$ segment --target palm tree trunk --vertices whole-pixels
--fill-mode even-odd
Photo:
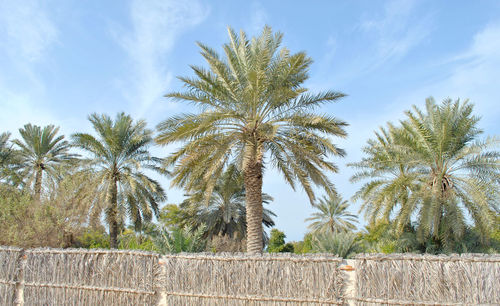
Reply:
[[[117,210],[117,183],[114,179],[111,188],[111,194],[110,201],[109,206],[110,204],[108,216],[110,231],[110,246],[112,249],[116,249],[118,247],[118,243],[117,239],[118,233]]]
[[[34,201],[39,204],[41,201],[40,202],[41,196],[42,180],[43,170],[40,168],[38,168],[35,175],[34,195]]]
[[[246,212],[247,234],[247,252],[252,253],[261,253],[263,246],[263,229],[262,222],[263,216],[262,193],[262,162],[258,161],[255,159],[249,162],[249,163],[244,171],[244,178],[246,197]]]

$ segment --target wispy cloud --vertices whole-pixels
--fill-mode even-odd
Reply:
[[[440,99],[448,97],[455,99],[459,97],[462,99],[469,98],[476,106],[476,111],[484,117],[483,123],[488,124],[492,127],[496,126],[500,112],[499,104],[500,98],[500,82],[498,78],[498,71],[500,71],[500,27],[500,23],[493,23],[486,26],[481,30],[475,34],[469,47],[449,59],[442,60],[443,64],[451,67],[442,79],[436,81],[429,85],[417,90],[412,96],[421,96],[421,100],[427,95],[434,95],[436,99]]]
[[[0,130],[16,132],[19,127],[29,122],[36,124],[43,125],[50,123],[58,123],[44,105],[45,86],[36,69],[37,65],[48,57],[50,48],[58,39],[58,29],[49,15],[47,7],[43,2],[34,0],[25,1],[0,1],[0,56],[9,59],[3,62],[5,66],[0,68],[3,72],[0,76],[0,124]]]
[[[46,9],[39,1],[33,0],[19,1],[0,1],[0,31],[5,38],[3,41],[3,47],[9,51],[9,56],[18,57],[23,60],[34,61],[41,59],[45,52],[53,42],[57,40],[58,33],[57,29],[49,17]]]
[[[375,68],[390,60],[396,60],[401,58],[409,52],[413,48],[417,46],[431,33],[432,25],[432,14],[428,13],[421,15],[416,14],[417,6],[417,1],[391,1],[386,4],[381,16],[374,17],[372,16],[363,18],[359,26],[361,30],[370,35],[375,39],[377,53],[371,68]]]
[[[133,77],[129,81],[132,85],[132,92],[128,91],[129,99],[139,104],[137,111],[139,116],[143,115],[153,103],[165,93],[171,78],[166,62],[166,57],[169,51],[173,48],[178,37],[186,30],[202,22],[208,14],[208,9],[197,1],[163,0],[152,0],[146,1],[132,0],[130,8],[130,16],[133,28],[129,31],[123,31],[115,36],[120,44],[128,54],[133,64]]]
[[[259,34],[262,30],[262,29],[268,22],[269,17],[268,16],[267,12],[264,8],[260,2],[252,2],[251,7],[250,24],[248,28],[250,29],[251,33],[251,34],[255,35]]]

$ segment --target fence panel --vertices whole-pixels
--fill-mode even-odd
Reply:
[[[314,255],[300,256],[289,254],[263,254],[259,255],[239,254],[191,254],[169,255],[161,257],[164,268],[164,286],[166,297],[166,305],[275,305],[320,304],[324,305],[341,304],[341,300],[343,288],[343,280],[339,265],[343,259],[329,255]]]
[[[67,249],[63,250],[53,249],[34,249],[26,251],[27,259],[25,268],[24,299],[25,305],[156,305],[157,298],[155,285],[159,270],[158,260],[160,255],[150,253],[134,251],[116,251]]]
[[[360,305],[385,304],[446,305],[468,304],[475,305],[487,305],[500,304],[500,255],[468,254],[445,256],[405,254],[378,254],[374,255],[357,255],[356,288],[357,295],[356,299]]]
[[[0,247],[0,305],[13,305],[15,301],[16,288],[16,284],[20,257],[22,254],[22,249],[18,248],[8,247]]]

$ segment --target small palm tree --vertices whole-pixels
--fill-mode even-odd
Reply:
[[[22,138],[21,140],[17,139],[12,142],[19,148],[17,153],[19,174],[23,179],[25,185],[30,186],[34,181],[34,198],[35,202],[40,203],[44,173],[48,174],[48,178],[56,179],[59,172],[58,167],[65,163],[73,161],[78,156],[69,152],[71,146],[68,141],[64,140],[64,135],[57,136],[59,128],[52,125],[49,125],[42,128],[35,125],[27,124],[22,128],[18,130]]]
[[[159,144],[166,145],[177,142],[184,142],[181,148],[170,155],[167,160],[167,165],[175,166],[173,184],[184,187],[188,192],[196,191],[202,183],[205,187],[205,199],[209,198],[218,179],[228,165],[234,162],[243,173],[246,194],[247,252],[262,252],[262,221],[263,215],[262,182],[266,163],[281,172],[286,182],[294,189],[297,183],[303,187],[313,204],[315,200],[313,185],[321,186],[330,194],[334,188],[324,171],[337,172],[337,167],[327,158],[331,156],[343,156],[344,152],[332,143],[331,136],[346,137],[346,123],[332,116],[318,114],[313,111],[323,104],[339,100],[345,94],[330,91],[311,95],[303,85],[308,77],[308,70],[312,62],[303,51],[292,55],[287,48],[281,48],[282,33],[272,33],[271,28],[265,27],[261,35],[249,40],[243,31],[238,36],[232,29],[228,29],[230,42],[224,45],[225,58],[221,58],[216,51],[199,42],[201,53],[210,66],[210,70],[192,65],[196,78],[180,77],[188,90],[184,92],[173,92],[166,96],[178,100],[192,102],[201,107],[202,112],[195,114],[185,114],[169,118],[158,125],[159,134],[156,139]]]
[[[362,247],[359,241],[357,241],[357,237],[355,233],[349,232],[341,232],[329,233],[323,232],[325,233],[318,233],[313,235],[311,243],[313,252],[318,253],[331,253],[344,258],[350,258],[354,255],[362,250]]]
[[[156,250],[162,254],[186,252],[194,253],[195,252],[201,252],[205,250],[207,241],[202,237],[205,229],[202,225],[197,230],[193,230],[188,226],[181,228],[177,228],[170,232],[164,228],[160,228],[153,238],[153,242]]]
[[[180,206],[194,208],[195,214],[192,218],[191,225],[196,228],[203,223],[206,227],[206,235],[209,239],[215,236],[226,236],[240,240],[246,238],[246,221],[245,198],[245,192],[242,175],[235,165],[230,165],[223,175],[219,178],[210,198],[207,206],[203,199],[204,190],[200,190],[192,195]],[[272,211],[264,208],[262,222],[265,227],[273,227],[275,222],[271,219],[276,216]],[[272,201],[272,197],[264,193],[262,196],[263,203],[266,204]],[[267,233],[263,232],[264,236]]]
[[[499,142],[497,138],[488,138],[484,141],[476,140],[482,132],[477,126],[480,119],[472,114],[473,106],[467,101],[463,102],[446,99],[440,106],[430,97],[426,102],[426,113],[415,107],[406,113],[407,119],[401,122],[401,127],[391,129],[387,137],[390,141],[371,141],[365,151],[370,154],[359,163],[352,164],[360,170],[353,180],[370,179],[368,183],[363,186],[358,195],[364,202],[365,207],[374,214],[378,211],[383,211],[386,219],[394,212],[394,224],[400,231],[411,222],[412,215],[417,217],[417,233],[421,242],[431,237],[446,248],[450,249],[452,243],[459,241],[466,229],[466,218],[470,215],[485,242],[494,222],[494,212],[499,210],[499,200],[500,154],[497,150]]]
[[[347,201],[343,200],[341,196],[336,194],[331,196],[322,198],[318,203],[313,206],[319,211],[314,213],[304,221],[309,221],[313,222],[307,227],[313,232],[319,233],[319,232],[332,234],[336,232],[341,232],[350,231],[356,229],[355,223],[357,223],[357,217],[347,211],[349,205]]]
[[[107,115],[92,114],[88,118],[97,133],[97,138],[89,134],[78,133],[72,136],[75,145],[92,155],[84,162],[95,171],[95,176],[98,181],[99,191],[101,202],[106,203],[105,212],[110,232],[110,242],[111,248],[117,248],[118,225],[121,219],[120,212],[125,212],[132,220],[136,228],[140,228],[143,219],[147,221],[151,220],[153,213],[158,216],[158,204],[166,198],[164,191],[158,182],[146,175],[142,170],[146,169],[160,171],[161,159],[152,157],[147,149],[152,142],[151,131],[146,128],[146,122],[141,120],[134,122],[131,117],[119,112],[114,121]]]

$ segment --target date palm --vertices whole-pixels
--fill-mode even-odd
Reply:
[[[13,160],[15,156],[15,152],[12,147],[9,141],[11,134],[7,132],[0,134],[0,182],[4,180],[8,180],[11,175],[13,163]]]
[[[497,150],[499,142],[497,138],[477,139],[482,132],[477,126],[480,119],[472,114],[473,105],[466,101],[445,99],[440,106],[430,97],[426,102],[426,113],[414,106],[412,111],[406,111],[407,120],[401,121],[401,127],[392,129],[387,139],[391,140],[391,144],[384,148],[382,141],[371,141],[364,152],[376,152],[354,165],[361,170],[353,179],[372,179],[361,190],[360,196],[371,211],[375,213],[379,207],[386,211],[386,216],[393,212],[395,216],[394,223],[400,230],[409,223],[413,215],[417,218],[417,233],[422,241],[430,237],[446,248],[461,238],[466,228],[467,215],[473,220],[484,241],[494,223],[494,212],[499,210],[499,202],[500,154]],[[380,196],[374,196],[373,190],[379,190]]]
[[[158,167],[161,163],[161,159],[151,156],[148,149],[152,142],[152,132],[146,128],[146,122],[141,120],[134,122],[131,117],[122,113],[118,113],[114,121],[107,115],[92,114],[88,117],[97,134],[97,138],[89,134],[80,133],[72,135],[73,141],[75,145],[91,155],[85,162],[94,170],[102,203],[106,203],[105,213],[110,233],[110,244],[112,248],[117,248],[118,225],[122,220],[121,216],[123,211],[130,217],[138,229],[143,220],[150,221],[153,213],[158,216],[158,204],[166,198],[164,191],[158,182],[148,176],[143,170],[148,169],[160,171]]]
[[[230,165],[217,182],[214,188],[207,205],[203,199],[204,190],[200,190],[192,195],[181,204],[181,206],[188,206],[195,211],[195,215],[191,217],[192,221],[191,226],[196,229],[203,223],[206,227],[206,235],[209,239],[215,236],[227,236],[231,238],[240,240],[246,238],[246,221],[245,198],[245,192],[242,173],[233,165]],[[271,219],[276,215],[271,211],[264,208],[262,221],[263,226],[270,227],[274,226],[274,221]],[[263,203],[268,204],[273,198],[264,193],[262,196]],[[263,231],[263,235],[267,234]]]
[[[262,195],[263,168],[268,165],[280,171],[286,181],[294,190],[298,182],[303,187],[313,204],[315,200],[313,185],[322,186],[328,193],[335,189],[324,171],[336,172],[337,168],[327,157],[332,156],[343,156],[344,152],[332,143],[330,136],[346,137],[344,127],[348,124],[334,117],[313,112],[322,104],[339,100],[344,94],[332,91],[314,94],[309,93],[302,85],[307,80],[311,59],[303,52],[293,54],[287,49],[281,47],[282,33],[274,33],[266,26],[259,36],[249,40],[243,31],[238,35],[229,28],[229,43],[223,45],[225,57],[221,57],[217,52],[202,43],[198,43],[202,55],[209,65],[209,69],[191,66],[196,76],[180,78],[187,90],[183,92],[174,92],[165,96],[179,100],[191,102],[200,107],[201,112],[173,116],[158,125],[159,134],[156,139],[159,144],[166,145],[177,142],[183,142],[182,146],[168,157],[166,165],[173,166],[173,185],[182,186],[189,192],[195,191],[200,185],[205,186],[205,198],[209,198],[218,179],[229,163],[236,163],[243,174],[246,194],[247,252],[262,252],[262,218],[263,214]]]
[[[349,205],[347,201],[343,200],[341,196],[336,194],[328,197],[326,196],[320,199],[318,203],[313,206],[319,211],[314,213],[310,217],[305,220],[313,222],[308,227],[312,232],[319,233],[328,233],[332,234],[336,232],[344,232],[354,230],[356,227],[354,223],[357,223],[357,217],[347,211]]]
[[[64,135],[57,135],[60,129],[53,125],[49,125],[42,128],[35,125],[27,124],[19,130],[22,139],[16,139],[12,141],[18,148],[16,155],[19,163],[16,167],[20,176],[23,180],[24,185],[29,186],[34,183],[34,200],[39,204],[41,195],[44,173],[49,178],[57,178],[59,171],[58,167],[65,163],[73,161],[77,155],[70,153],[70,143],[64,139]]]

